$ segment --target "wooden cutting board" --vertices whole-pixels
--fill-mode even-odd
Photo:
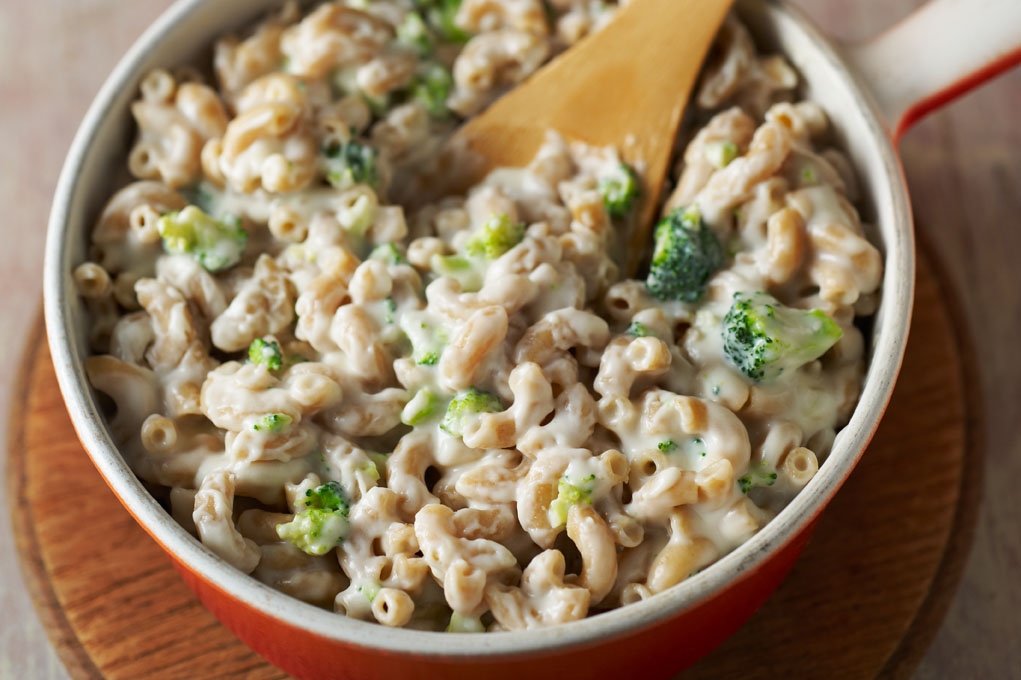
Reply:
[[[982,429],[971,352],[949,293],[924,255],[919,262],[916,304],[907,356],[892,402],[876,436],[858,467],[825,513],[805,553],[781,588],[734,637],[678,678],[685,680],[736,678],[903,678],[909,675],[934,634],[955,590],[971,539],[981,482]],[[122,508],[82,450],[66,414],[40,327],[25,357],[11,421],[7,476],[9,508],[26,583],[49,635],[73,679],[288,678],[252,652],[207,612],[181,581],[162,552]]]

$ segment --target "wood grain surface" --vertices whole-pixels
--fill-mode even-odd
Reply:
[[[933,639],[913,637],[891,659],[922,659],[913,676],[920,679],[1021,678],[1021,514],[1016,484],[1021,477],[1021,364],[1016,355],[1021,331],[1021,268],[1016,264],[1021,245],[1021,127],[1016,123],[1021,106],[1021,70],[1014,70],[923,121],[903,138],[900,150],[917,220],[946,267],[947,278],[961,297],[960,333],[974,336],[976,363],[973,378],[977,381],[988,434],[981,458],[964,467],[965,475],[978,476],[985,469],[984,487],[979,487],[975,541],[970,552],[957,551],[950,559],[963,574],[958,589],[941,589],[942,599],[927,601],[918,614],[940,628]],[[0,3],[0,163],[0,201],[6,209],[0,232],[0,356],[17,357],[33,335],[41,286],[40,271],[46,218],[60,165],[83,112],[114,64],[146,26],[169,5],[170,0],[37,0]],[[0,678],[62,680],[68,676],[38,622],[17,563],[10,522],[0,522]],[[844,42],[869,38],[922,4],[923,0],[794,0],[829,34]],[[17,370],[0,371],[0,441],[7,441],[9,407],[14,399]]]
[[[976,469],[978,426],[965,374],[971,357],[956,334],[946,291],[941,290],[926,259],[921,260],[916,308],[907,359],[889,410],[862,461],[825,515],[803,556],[779,591],[732,639],[679,678],[846,678],[907,677],[935,630],[941,604],[955,588],[960,569],[955,557],[966,552],[976,499]],[[77,441],[61,400],[49,356],[40,337],[30,346],[17,400],[24,408],[12,432],[8,464],[8,490],[17,544],[32,596],[57,649],[73,678],[275,678],[287,677],[256,656],[211,616],[185,586],[157,545],[140,529],[107,488]]]

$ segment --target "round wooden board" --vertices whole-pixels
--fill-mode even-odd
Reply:
[[[914,319],[906,360],[888,412],[862,461],[824,515],[802,558],[779,590],[733,638],[678,678],[902,678],[909,675],[935,632],[957,584],[970,541],[980,486],[981,412],[971,380],[971,354],[963,340],[945,287],[941,286],[927,257],[920,257]],[[115,499],[81,448],[67,416],[41,330],[28,349],[13,416],[7,475],[10,509],[25,578],[41,618],[72,677],[78,679],[287,678],[247,648],[206,611],[178,577],[167,558]]]

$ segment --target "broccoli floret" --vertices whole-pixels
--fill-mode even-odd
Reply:
[[[704,223],[697,208],[692,207],[685,209],[677,208],[660,221],[655,230],[655,246],[646,285],[649,292],[659,300],[680,300],[686,302],[697,302],[704,294],[707,283],[724,261],[723,250],[716,233]]]
[[[355,184],[365,184],[373,188],[378,186],[379,176],[377,164],[378,153],[374,147],[353,140],[340,144],[334,144],[324,149],[326,177],[327,181],[334,187],[340,189],[347,188]]]
[[[643,324],[639,322],[631,322],[625,331],[625,334],[630,335],[637,338],[654,336],[648,328]]]
[[[323,555],[341,543],[349,530],[349,504],[340,484],[334,481],[330,481],[313,489],[306,490],[303,509],[289,522],[277,525],[276,532],[280,538],[288,541],[308,554]]]
[[[675,441],[671,439],[666,440],[662,441],[656,446],[660,451],[666,453],[670,453],[678,449],[678,445]]]
[[[405,263],[406,260],[404,256],[394,243],[385,243],[377,246],[370,252],[368,259],[378,260],[383,262],[388,265],[396,265]]]
[[[414,51],[421,57],[430,57],[434,51],[435,47],[433,38],[426,23],[418,12],[409,11],[396,29],[396,38],[398,43]]]
[[[731,140],[717,140],[706,144],[704,148],[704,154],[706,159],[710,164],[719,169],[727,166],[738,154],[738,148]]]
[[[486,631],[480,618],[462,616],[456,612],[452,612],[450,620],[445,632],[464,633],[481,633]]]
[[[417,426],[427,421],[436,414],[436,397],[430,389],[424,388],[417,392],[413,398],[406,404],[401,414],[401,422],[410,426]]]
[[[373,460],[367,460],[358,468],[364,475],[370,479],[373,484],[379,480],[380,476],[380,471],[376,464]]]
[[[639,188],[638,179],[634,171],[628,165],[621,163],[618,167],[617,171],[600,179],[598,186],[608,213],[612,218],[624,218],[630,213],[639,195]]]
[[[180,211],[167,213],[161,216],[157,222],[157,228],[166,251],[173,254],[188,254],[197,260],[202,267],[211,272],[219,272],[234,266],[240,261],[248,240],[248,234],[241,226],[241,220],[235,216],[228,216],[223,221],[212,218],[195,205],[190,205]]]
[[[366,453],[374,464],[378,473],[385,478],[388,459],[388,454],[371,451],[366,451]]]
[[[736,480],[742,494],[747,494],[753,487],[761,487],[772,486],[775,482],[777,478],[777,473],[771,470],[768,466],[763,463],[759,463],[749,468],[748,473]]]
[[[422,312],[409,312],[401,315],[399,323],[401,329],[406,334],[412,345],[412,358],[418,365],[435,365],[438,361],[447,342],[448,338],[446,330],[436,324],[432,317]]]
[[[313,489],[306,490],[304,503],[305,507],[333,511],[342,511],[346,517],[349,507],[346,496],[340,483],[332,480]]]
[[[450,113],[446,102],[453,87],[453,78],[449,70],[441,64],[435,63],[429,63],[422,67],[410,84],[409,93],[411,99],[420,103],[431,117],[441,120],[446,119]]]
[[[495,413],[503,410],[503,406],[499,398],[495,395],[487,393],[473,387],[458,393],[448,406],[440,425],[443,430],[454,436],[463,436],[466,419],[474,415],[482,413]]]
[[[524,225],[520,223],[512,223],[507,214],[492,214],[487,221],[476,230],[466,244],[466,251],[469,255],[480,256],[490,259],[498,258],[519,243],[524,238]]]
[[[571,506],[581,503],[592,504],[591,496],[595,486],[596,475],[592,474],[576,482],[572,482],[566,475],[559,480],[558,487],[558,497],[551,502],[548,513],[549,520],[551,527],[555,528],[566,524],[568,513]]]
[[[249,359],[252,363],[262,365],[271,370],[280,370],[283,360],[283,356],[278,343],[272,340],[268,342],[260,338],[256,338],[250,345],[248,352]]]
[[[257,431],[263,431],[274,434],[282,432],[288,428],[293,421],[290,415],[279,413],[267,414],[261,418],[253,425],[253,429]]]
[[[728,360],[747,377],[756,381],[772,380],[786,371],[793,370],[821,356],[840,339],[843,330],[821,310],[804,310],[787,307],[768,294],[762,293],[749,294],[735,293],[734,301],[722,322],[723,349]]]
[[[392,297],[388,296],[383,301],[385,313],[384,314],[384,320],[386,324],[393,324],[395,319],[397,308],[396,304]]]
[[[430,269],[439,276],[448,276],[456,279],[461,286],[463,292],[475,292],[481,289],[483,281],[483,275],[474,262],[461,255],[446,255],[434,254],[430,260]]]
[[[471,38],[471,34],[462,29],[455,24],[455,19],[462,0],[415,0],[415,4],[419,8],[428,24],[444,42],[465,43]]]
[[[323,555],[341,543],[349,531],[350,525],[346,516],[336,512],[331,512],[314,509],[309,509],[295,515],[293,520],[277,525],[276,530],[278,536],[310,555]]]

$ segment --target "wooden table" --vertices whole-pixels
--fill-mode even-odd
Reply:
[[[1016,486],[1021,478],[1021,364],[1013,356],[1021,330],[1021,268],[1015,261],[1021,246],[1021,133],[1016,123],[1021,104],[1021,71],[1015,71],[923,122],[903,139],[901,150],[920,228],[926,231],[962,301],[979,361],[981,396],[986,414],[985,480],[973,547],[960,585],[940,629],[916,673],[920,678],[1021,678],[1021,650],[1016,643],[1021,631],[1021,519]],[[37,0],[31,3],[0,3],[0,143],[0,203],[6,207],[0,231],[0,357],[19,357],[37,308],[41,289],[40,270],[46,217],[57,173],[75,128],[96,90],[121,53],[168,3],[164,0]],[[9,525],[0,521],[0,660],[0,677],[67,678],[35,616],[16,566]],[[826,29],[841,39],[865,38],[922,3],[918,0],[795,0]],[[0,441],[6,441],[13,369],[0,378]]]

